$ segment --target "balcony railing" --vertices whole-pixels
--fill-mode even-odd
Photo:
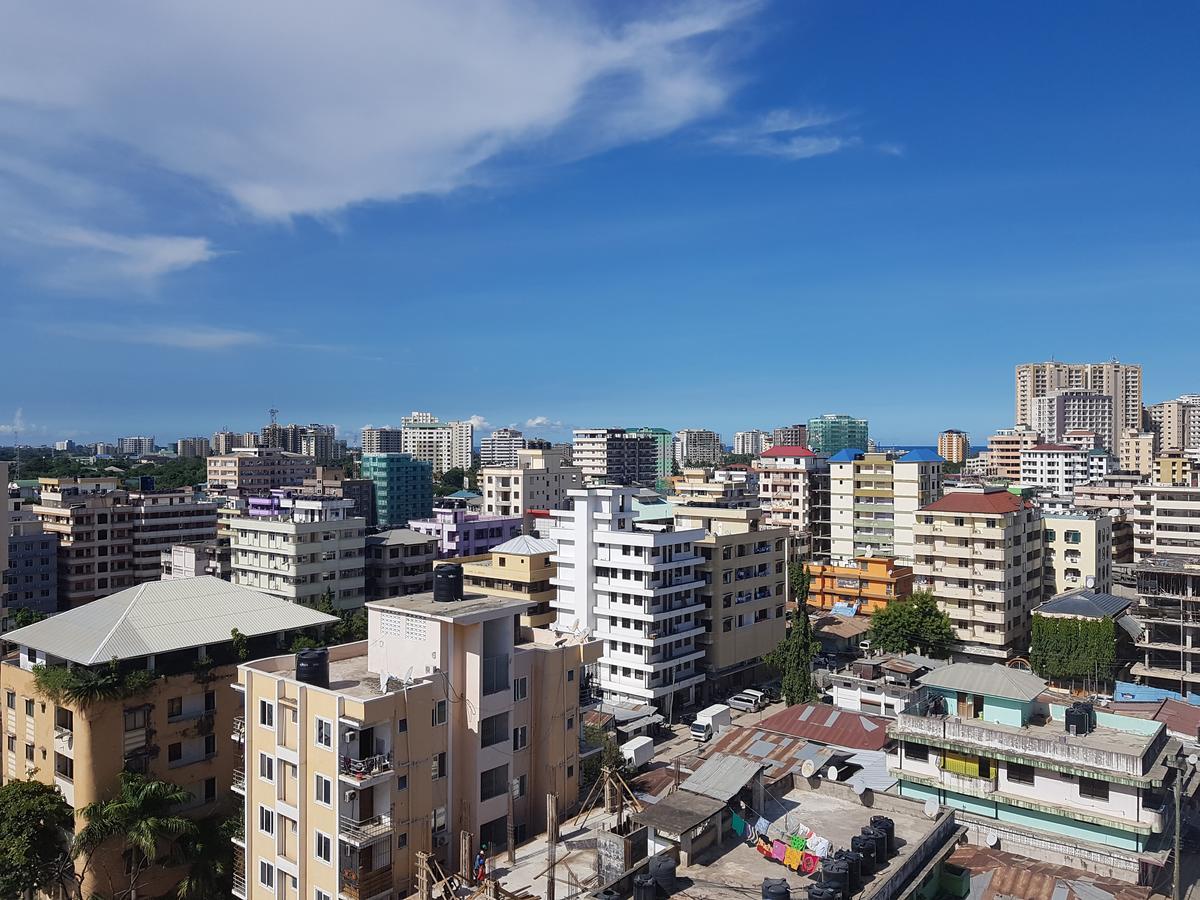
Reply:
[[[243,716],[235,716],[232,723],[231,736],[233,740],[244,741],[245,737],[245,720]]]
[[[341,836],[348,841],[360,846],[390,835],[392,822],[391,814],[382,814],[363,820],[356,820],[347,816],[340,817],[339,823]]]
[[[347,756],[341,757],[340,768],[341,773],[361,780],[372,776],[390,771],[392,767],[392,757],[390,752],[361,758],[354,758]]]
[[[234,791],[238,791],[244,794],[246,787],[246,777],[245,770],[241,768],[235,768],[232,775],[231,787]]]
[[[247,898],[246,885],[246,880],[244,874],[239,872],[234,872],[232,882],[232,892],[236,897],[243,898]]]

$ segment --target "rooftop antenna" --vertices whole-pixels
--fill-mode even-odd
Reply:
[[[268,409],[269,414],[271,423],[273,425],[277,423],[277,416],[279,411],[276,407],[272,407]]]

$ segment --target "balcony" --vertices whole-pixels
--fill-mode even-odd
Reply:
[[[54,727],[54,748],[56,752],[67,754],[71,754],[73,747],[73,730],[60,726]]]
[[[364,781],[379,775],[390,773],[393,767],[391,752],[360,758],[354,758],[347,756],[343,756],[340,761],[340,774],[357,781]]]
[[[377,895],[389,892],[392,886],[392,868],[390,864],[366,872],[352,868],[344,868],[341,874],[339,894],[347,900],[366,900]]]
[[[245,738],[245,720],[243,716],[237,716],[233,718],[231,732],[231,738],[236,741],[244,742]]]
[[[243,900],[247,897],[246,880],[243,872],[234,872],[232,880],[232,892],[234,896]]]
[[[246,777],[245,770],[241,768],[235,768],[232,775],[231,788],[234,791],[245,795],[246,789]]]
[[[380,839],[389,837],[391,833],[392,819],[390,814],[381,814],[364,820],[357,820],[347,816],[341,816],[339,820],[340,837],[347,842],[360,847]]]
[[[486,696],[507,691],[511,686],[509,674],[509,655],[500,655],[482,659],[482,694]]]

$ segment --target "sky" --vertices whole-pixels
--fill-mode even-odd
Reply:
[[[361,426],[395,424],[412,409],[562,439],[575,426],[711,427],[725,437],[836,411],[868,418],[879,442],[929,444],[943,427],[981,437],[1012,422],[1014,364],[1045,359],[1141,362],[1148,403],[1200,390],[1195,364],[1200,308],[1200,88],[1195,53],[1200,5],[1170,4],[759,2],[434,2],[147,4],[6,4],[0,50],[0,441],[94,440],[149,433],[163,443],[181,436],[261,427],[274,406],[281,421],[336,423],[353,444]]]

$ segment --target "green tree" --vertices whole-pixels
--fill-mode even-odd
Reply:
[[[459,466],[448,470],[442,474],[438,482],[435,486],[435,494],[438,496],[443,496],[454,493],[464,488],[467,472]]]
[[[14,611],[10,619],[10,626],[14,629],[27,626],[43,620],[48,617],[45,614],[38,611],[26,608],[20,608]]]
[[[11,781],[0,788],[0,897],[22,897],[28,892],[51,894],[69,870],[69,830],[73,824],[73,811],[56,788],[33,781]]]
[[[909,599],[889,603],[884,609],[874,613],[871,618],[870,638],[875,646],[887,652],[904,653],[919,650],[927,655],[942,658],[946,657],[954,640],[954,633],[950,619],[938,606],[933,594],[928,591],[913,592]]]
[[[1117,666],[1117,636],[1115,623],[1109,618],[1095,620],[1048,617],[1034,614],[1029,662],[1036,673],[1046,679],[1080,681],[1107,684],[1111,682]]]
[[[818,651],[819,645],[813,633],[807,607],[810,583],[810,576],[802,562],[789,563],[788,576],[795,607],[791,613],[785,635],[778,645],[766,655],[765,660],[770,667],[780,674],[782,693],[788,705],[810,702],[817,699],[819,695],[812,678],[812,662]]]
[[[248,638],[235,627],[231,629],[231,641],[235,654],[240,661],[246,661],[249,655]]]
[[[312,607],[318,611],[338,618],[339,622],[324,629],[322,640],[313,639],[313,646],[326,646],[365,640],[367,636],[366,612],[362,609],[351,609],[339,610],[334,605],[334,596],[331,588],[327,588]]]
[[[122,772],[118,792],[111,798],[89,804],[79,811],[85,823],[76,833],[71,853],[83,862],[77,871],[81,882],[93,856],[103,846],[122,843],[128,851],[126,870],[127,884],[112,884],[111,900],[130,900],[140,894],[144,879],[150,870],[179,855],[179,842],[193,834],[197,828],[194,821],[176,813],[176,809],[192,797],[189,792],[169,782],[149,779],[138,773]],[[159,855],[162,847],[168,848],[167,856]]]
[[[210,816],[195,821],[192,830],[182,836],[177,845],[179,861],[189,864],[188,874],[178,883],[177,892],[178,900],[224,900],[231,895],[233,868],[233,846],[230,840],[241,831],[241,819]]]
[[[148,670],[122,671],[117,660],[113,658],[105,665],[97,668],[38,665],[33,670],[35,685],[40,693],[49,699],[83,710],[95,704],[135,696],[149,689],[156,679],[156,675]]]

